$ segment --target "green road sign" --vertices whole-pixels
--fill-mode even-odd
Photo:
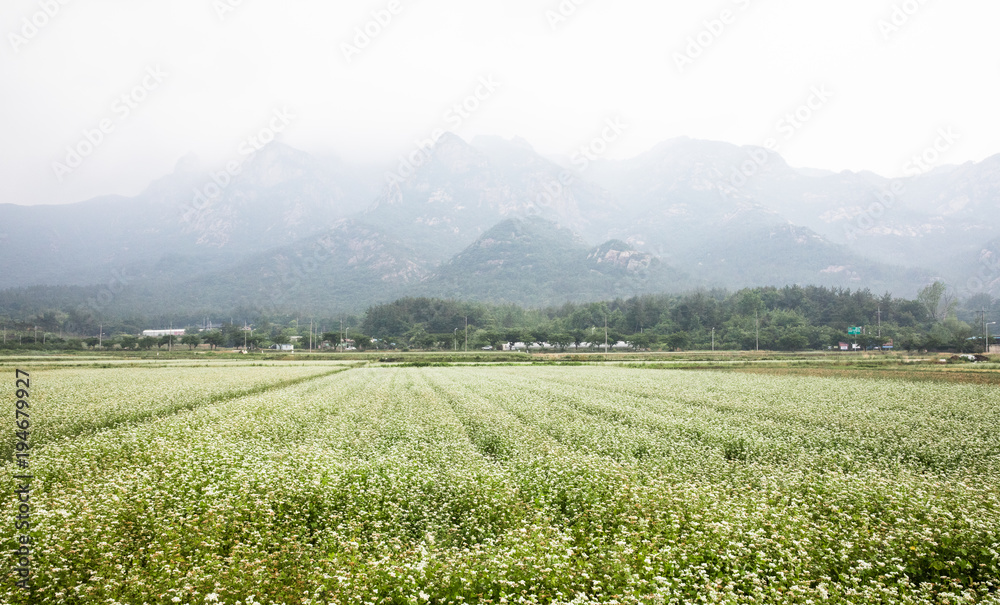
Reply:
[[[848,332],[848,334],[853,335],[859,335],[863,332],[861,327],[849,327]]]

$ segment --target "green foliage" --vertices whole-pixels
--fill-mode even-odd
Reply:
[[[935,321],[942,321],[954,312],[957,303],[952,296],[947,295],[947,286],[942,282],[936,281],[920,291],[917,300],[924,308],[927,314]]]
[[[794,351],[836,349],[840,342],[850,342],[871,350],[892,340],[896,349],[922,349],[955,352],[982,351],[981,309],[986,311],[986,321],[1000,321],[1000,304],[984,293],[957,305],[942,284],[931,284],[917,300],[898,299],[886,294],[878,296],[867,290],[849,290],[814,287],[754,288],[734,292],[701,290],[679,295],[643,295],[601,302],[569,303],[547,308],[526,308],[510,303],[495,304],[412,297],[373,306],[361,317],[313,318],[324,340],[338,346],[341,318],[345,328],[373,339],[376,348],[409,347],[422,350],[464,348],[467,321],[470,348],[499,347],[505,342],[548,343],[555,349],[563,350],[587,343],[603,346],[605,321],[610,341],[626,340],[634,349],[661,346],[668,349],[703,350],[711,348],[714,327],[716,349],[760,349]],[[242,321],[224,324],[219,330],[202,334],[212,348],[244,345],[243,323],[254,326],[246,345],[254,348],[275,343],[288,344],[296,334],[308,342],[302,315],[267,315],[241,308]],[[36,321],[55,328],[79,327],[72,312],[46,311],[10,323],[6,348],[32,348]],[[137,334],[151,326],[189,325],[195,318],[167,316],[152,318],[128,317],[102,324],[105,334]],[[58,349],[64,346],[53,330],[47,330],[36,348]],[[95,322],[93,333],[66,333],[88,344],[99,328]],[[863,326],[864,335],[848,338],[849,326]],[[172,340],[165,336],[154,345],[163,348]],[[131,340],[121,345],[133,350]],[[173,345],[185,344],[176,336]]]
[[[224,344],[226,340],[226,338],[222,331],[216,330],[205,333],[202,337],[205,343],[210,345],[213,350]]]
[[[870,291],[795,287],[746,289],[736,293],[700,291],[678,296],[646,295],[602,303],[570,304],[538,311],[522,309],[508,305],[474,305],[429,299],[407,299],[370,308],[364,323],[387,338],[405,339],[410,335],[434,334],[430,323],[445,318],[437,327],[464,327],[464,313],[470,313],[470,323],[476,327],[473,339],[477,347],[526,342],[547,342],[560,349],[586,342],[603,347],[605,320],[610,343],[625,340],[634,348],[646,348],[660,341],[668,349],[710,349],[714,327],[716,349],[756,349],[793,351],[838,348],[839,342],[849,340],[867,349],[877,348],[893,339],[895,348],[923,348],[960,351],[965,348],[970,326],[952,316],[937,322],[923,302],[874,296]],[[862,337],[848,338],[847,327],[861,325],[866,332]],[[421,339],[419,349],[432,346]]]
[[[690,336],[685,332],[676,332],[666,337],[665,342],[670,350],[682,350],[690,348],[691,344]]]
[[[40,418],[32,452],[33,596],[5,584],[0,597],[13,605],[60,600],[72,603],[612,603],[878,603],[886,604],[993,603],[1000,585],[997,412],[994,386],[696,372],[663,372],[614,367],[502,366],[338,368],[299,364],[256,366],[224,362],[196,367],[66,368],[45,372],[45,394],[31,410]],[[12,485],[17,471],[6,450],[0,469]],[[2,534],[3,548],[16,550],[13,533]]]
[[[372,346],[372,338],[367,335],[359,333],[348,334],[348,338],[355,341],[355,347],[360,351],[364,351],[368,349]]]

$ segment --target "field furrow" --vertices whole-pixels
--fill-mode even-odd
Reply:
[[[70,438],[128,423],[141,422],[220,401],[243,397],[349,369],[345,367],[338,368],[302,366],[261,368],[245,366],[225,369],[204,367],[186,368],[136,368],[125,371],[112,369],[68,369],[35,374],[34,387],[31,391],[30,410],[33,421],[32,444],[41,445],[60,438]],[[3,460],[9,460],[12,446],[6,440],[0,447]],[[12,384],[4,384],[0,389],[0,396],[12,396]]]
[[[38,428],[44,437],[31,452],[34,599],[4,584],[0,602],[45,604],[222,603],[620,603],[718,602],[739,603],[970,603],[995,601],[1000,582],[1000,437],[979,425],[996,417],[995,388],[928,382],[914,388],[888,381],[583,367],[473,367],[365,367],[330,375],[328,368],[256,368],[257,374],[232,374],[232,367],[57,370],[40,375]],[[4,509],[0,548],[15,550],[13,508]],[[130,407],[98,395],[109,384],[134,400]],[[4,461],[1,481],[13,491],[18,468]],[[203,385],[170,396],[185,375]],[[108,418],[123,420],[93,431]]]

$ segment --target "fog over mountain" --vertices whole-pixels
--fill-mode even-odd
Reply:
[[[884,291],[907,297],[938,278],[962,292],[999,294],[1000,155],[982,162],[943,167],[894,180],[867,173],[794,169],[772,150],[683,138],[666,141],[633,159],[564,165],[538,154],[526,140],[479,136],[470,142],[448,132],[418,154],[405,174],[362,169],[331,158],[320,159],[277,141],[267,144],[232,172],[202,165],[190,155],[136,197],[107,196],[63,206],[0,205],[0,289],[33,287],[40,300],[53,293],[38,286],[82,286],[72,297],[82,300],[114,284],[103,311],[166,312],[172,308],[224,310],[243,305],[276,310],[357,309],[401,296],[418,295],[514,302],[533,306],[699,288],[802,284]]]

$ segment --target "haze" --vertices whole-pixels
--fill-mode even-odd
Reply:
[[[333,4],[306,0],[175,0],[168,2],[9,0],[0,16],[3,141],[0,145],[0,175],[7,193],[0,202],[23,204],[68,203],[112,193],[131,195],[172,170],[179,157],[194,152],[209,166],[240,156],[240,146],[277,123],[284,142],[317,154],[334,153],[354,162],[389,164],[435,130],[452,130],[467,140],[481,133],[524,138],[542,153],[567,159],[615,119],[625,131],[602,154],[609,159],[633,157],[663,140],[683,136],[759,146],[772,138],[791,165],[836,170],[872,170],[889,177],[903,174],[912,157],[933,145],[945,130],[956,138],[936,162],[975,162],[1000,151],[995,23],[1000,19],[1000,4],[969,0],[942,2],[847,0],[835,4],[776,0],[725,0],[697,3],[592,0],[476,2],[452,0],[384,0]],[[87,139],[94,148],[75,162],[66,147],[88,150]]]

